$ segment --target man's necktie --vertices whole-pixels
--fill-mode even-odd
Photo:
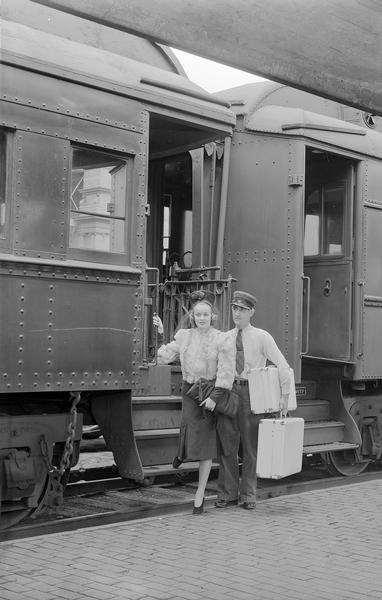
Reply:
[[[236,342],[236,372],[239,377],[242,373],[244,369],[244,353],[242,337],[242,331],[240,328],[237,333]]]

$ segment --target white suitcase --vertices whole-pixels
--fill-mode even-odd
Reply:
[[[264,367],[251,369],[248,376],[249,394],[250,398],[251,410],[254,414],[274,413],[280,411],[281,390],[279,381],[278,368],[273,366]],[[293,369],[290,369],[291,374],[290,389],[288,400],[288,411],[296,410],[297,406],[294,375]]]
[[[301,471],[302,467],[304,427],[304,419],[300,418],[278,418],[276,419],[262,419],[259,424],[258,448],[257,453],[257,476],[263,478],[279,479]]]

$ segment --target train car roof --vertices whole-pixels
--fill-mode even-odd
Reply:
[[[365,127],[362,117],[366,114],[358,109],[347,107],[339,103],[288,87],[282,84],[266,81],[241,86],[220,92],[220,95],[231,103],[231,107],[238,117],[243,117],[243,123],[246,130],[256,132],[298,136],[302,136],[321,142],[337,146],[359,153],[382,158],[382,144],[381,121],[376,121],[376,130]]]
[[[246,125],[247,130],[255,132],[263,132],[281,134],[292,136],[300,136],[335,147],[339,147],[350,151],[375,157],[382,158],[382,135],[375,131],[369,131],[358,125],[345,122],[341,120],[314,113],[306,110],[269,105],[261,108],[254,113]]]
[[[153,42],[147,39],[111,28],[97,23],[44,6],[34,3],[29,0],[1,0],[1,14],[2,18],[42,31],[87,45],[96,47],[142,62],[152,65],[165,70],[187,76],[179,60],[170,48]]]
[[[92,87],[105,89],[113,93],[139,99],[148,104],[148,110],[168,115],[169,108],[177,111],[180,119],[180,111],[194,116],[194,120],[201,125],[205,122],[219,133],[231,133],[236,117],[229,108],[229,103],[207,92],[183,76],[97,48],[62,38],[9,21],[0,19],[1,43],[1,62],[10,64],[44,73]]]

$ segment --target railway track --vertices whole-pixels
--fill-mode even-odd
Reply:
[[[150,485],[152,478],[148,478],[143,486],[116,476],[115,469],[111,466],[82,471],[82,476],[86,476],[87,480],[78,473],[67,487],[64,504],[56,509],[49,509],[34,519],[28,519],[18,526],[0,533],[0,541],[14,540],[41,535],[146,518],[163,516],[169,514],[191,511],[196,485],[196,472],[183,469],[179,471],[163,472],[156,476],[154,484]],[[295,494],[338,486],[346,486],[382,478],[382,471],[370,470],[355,477],[330,477],[319,464],[312,466],[307,465],[301,473],[279,480],[259,480],[258,499],[260,501],[274,497]],[[216,495],[216,480],[217,468],[212,473],[206,492],[206,509],[212,509]]]

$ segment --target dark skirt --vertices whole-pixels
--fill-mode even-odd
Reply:
[[[196,461],[216,458],[218,454],[217,449],[216,428],[215,415],[209,411],[202,409],[195,400],[188,397],[186,393],[191,386],[187,383],[183,381],[182,392],[182,412],[179,441],[178,456],[183,460]]]

